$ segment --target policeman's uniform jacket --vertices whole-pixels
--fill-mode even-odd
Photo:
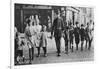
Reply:
[[[64,24],[62,19],[60,18],[56,18],[53,23],[52,30],[51,34],[53,34],[54,31],[54,37],[57,38],[55,37],[60,38],[61,37],[64,29]]]

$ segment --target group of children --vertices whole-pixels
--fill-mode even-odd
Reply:
[[[69,46],[71,50],[73,53],[73,46],[74,48],[73,44],[73,41],[75,38],[76,50],[78,50],[80,41],[81,43],[81,51],[83,51],[83,46],[85,41],[86,41],[86,45],[85,48],[87,48],[87,45],[89,50],[91,49],[91,45],[93,38],[93,27],[94,29],[93,25],[95,25],[90,21],[91,22],[86,24],[88,25],[81,24],[80,27],[78,22],[76,22],[75,28],[72,23],[71,25],[70,23],[69,27],[67,26],[66,25],[65,34],[65,38],[64,36],[65,42],[65,50],[67,54],[68,52],[68,48]],[[68,47],[68,42],[70,44]],[[92,27],[91,28],[91,26],[92,26]]]

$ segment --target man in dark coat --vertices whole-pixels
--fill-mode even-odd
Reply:
[[[78,22],[76,22],[76,27],[74,29],[75,40],[76,46],[76,50],[78,50],[78,46],[80,39],[80,28],[78,26]]]
[[[53,36],[53,31],[54,33],[54,35],[56,44],[57,52],[57,56],[60,56],[61,51],[60,50],[60,46],[61,48],[60,44],[60,40],[62,36],[62,33],[64,28],[64,24],[62,18],[60,16],[60,12],[58,10],[57,14],[57,18],[55,19],[54,20],[52,28],[51,36]]]

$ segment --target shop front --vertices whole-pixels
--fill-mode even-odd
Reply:
[[[17,4],[19,5],[14,5],[16,6],[15,11],[15,25],[17,28],[19,32],[23,33],[25,31],[26,23],[26,18],[28,18],[32,15],[38,15],[39,16],[40,24],[40,25],[44,25],[48,26],[48,22],[50,24],[52,21],[52,8],[48,6],[39,6],[25,5],[21,5]]]

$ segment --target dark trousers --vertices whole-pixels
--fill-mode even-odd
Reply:
[[[70,39],[69,43],[70,41],[70,48],[73,53],[73,39]]]
[[[34,47],[32,47],[32,61],[34,58]]]
[[[13,61],[17,62],[18,52],[18,44],[16,43],[18,43],[16,39],[15,40],[15,45],[14,54],[15,60]]]
[[[56,47],[58,55],[59,54],[61,53],[60,46],[61,48],[60,43],[60,39],[62,38],[58,37],[59,38],[55,37]]]
[[[77,51],[78,49],[78,45],[80,40],[78,39],[80,38],[75,38],[76,48]]]
[[[89,42],[90,41],[86,39],[86,47],[84,48],[87,48]]]
[[[84,40],[81,40],[81,51],[83,51],[83,48]]]
[[[47,54],[47,48],[45,47],[43,47],[44,54]]]
[[[70,41],[70,50],[72,48],[73,44],[73,39],[70,39],[69,43]]]
[[[33,56],[32,55],[32,48],[29,48],[29,61],[31,61]]]
[[[68,52],[68,40],[69,39],[65,38],[65,50],[67,54]]]
[[[93,38],[91,39],[86,40],[86,49],[87,47],[88,42],[89,44],[88,48],[90,51],[91,45]]]
[[[34,48],[32,47],[33,48],[29,48],[29,59],[30,61],[34,59]]]
[[[18,56],[23,57],[23,50],[18,50],[17,54],[18,52]]]
[[[89,45],[88,49],[90,50],[92,41],[92,40],[93,39],[89,40]]]
[[[34,47],[30,48],[29,49],[29,63],[31,63],[31,62],[34,58]]]
[[[17,63],[18,52],[19,51],[15,49],[15,62]]]
[[[47,48],[46,47],[42,47],[44,52],[44,55],[47,54]],[[38,55],[40,55],[40,51],[41,47],[37,47],[38,53]]]

